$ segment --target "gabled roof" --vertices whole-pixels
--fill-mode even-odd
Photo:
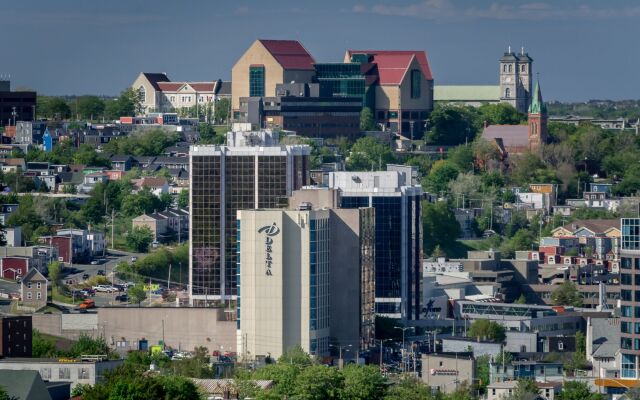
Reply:
[[[223,81],[219,80],[217,85],[216,88],[216,94],[219,95],[231,95],[231,82],[229,81]]]
[[[367,54],[371,56],[371,63],[376,64],[378,71],[380,85],[396,85],[400,84],[411,62],[414,57],[420,65],[426,80],[433,80],[432,74],[425,51],[397,50],[348,50],[349,59],[354,54]]]
[[[506,149],[519,147],[528,148],[529,141],[528,134],[529,129],[527,125],[490,125],[483,129],[482,138],[488,140],[502,139],[503,144]]]
[[[608,231],[612,228],[619,229],[620,225],[620,219],[592,219],[590,220],[577,220],[570,223],[564,225],[564,228],[572,232],[575,232],[581,229],[585,228],[590,231],[597,235],[602,234]]]
[[[130,155],[113,155],[110,159],[111,162],[124,162],[128,161],[133,160],[133,157]]]
[[[184,84],[185,83],[177,82],[165,82],[157,84],[159,85],[157,90],[164,91],[169,91],[174,92],[181,88]]]
[[[50,400],[51,397],[47,388],[38,371],[28,370],[3,370],[0,374],[0,386],[4,387],[9,397],[7,398],[14,398],[22,400]]]
[[[161,187],[167,184],[167,180],[163,178],[148,177],[144,177],[136,180],[132,180],[136,186],[141,187]]]
[[[160,90],[159,83],[164,82],[169,82],[170,80],[166,74],[164,73],[147,73],[143,72],[142,75],[146,77],[146,78],[154,88],[156,90]]]
[[[284,69],[301,70],[314,70],[314,65],[315,61],[306,49],[297,40],[266,40],[262,39],[258,40]]]
[[[27,274],[23,277],[22,282],[29,281],[47,281],[43,274],[39,272],[36,268],[33,268],[29,270]]]
[[[195,90],[199,92],[213,92],[215,88],[216,84],[215,80],[214,82],[189,82],[188,84]]]

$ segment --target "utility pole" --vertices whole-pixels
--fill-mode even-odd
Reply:
[[[168,278],[167,285],[167,289],[170,289],[170,285],[171,271],[172,264],[170,262],[169,267]]]
[[[112,222],[111,226],[112,230],[111,234],[112,242],[112,249],[115,249],[114,240],[114,223],[115,211],[116,210],[112,209]]]
[[[394,327],[394,329],[401,329],[402,331],[402,372],[406,372],[406,358],[405,339],[405,331],[409,329],[413,329],[415,327]]]

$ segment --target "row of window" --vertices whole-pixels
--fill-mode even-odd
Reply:
[[[515,64],[503,64],[503,72],[513,72],[515,68],[514,65]],[[522,64],[521,66],[520,64],[520,72],[526,72],[526,64]]]

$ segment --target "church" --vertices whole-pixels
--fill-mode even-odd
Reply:
[[[542,143],[546,142],[548,133],[547,126],[547,109],[542,97],[539,82],[536,82],[531,101],[528,107],[528,125],[485,125],[482,135],[482,138],[494,143],[500,150],[503,155],[508,155],[519,154],[527,152],[538,152]]]

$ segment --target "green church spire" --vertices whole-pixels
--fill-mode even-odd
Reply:
[[[532,114],[542,114],[542,113],[546,114],[547,110],[545,103],[543,101],[538,80],[537,79],[533,93],[533,97],[529,109],[529,113]]]

